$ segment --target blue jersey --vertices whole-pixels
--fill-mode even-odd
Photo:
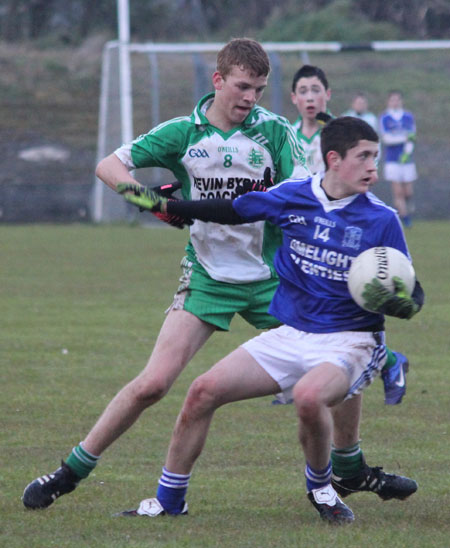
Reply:
[[[386,110],[380,117],[380,121],[379,128],[381,139],[384,145],[385,162],[399,162],[400,158],[404,151],[405,144],[411,136],[415,136],[416,128],[414,117],[411,112],[401,110],[397,111]],[[410,162],[413,160],[410,157]]]
[[[321,333],[363,329],[382,324],[383,316],[365,311],[353,301],[347,287],[348,272],[354,258],[366,249],[376,246],[391,246],[410,256],[399,219],[394,209],[390,208],[371,193],[358,194],[339,200],[329,200],[320,185],[323,174],[317,174],[310,178],[299,180],[287,180],[264,192],[252,192],[234,199],[233,206],[239,215],[248,221],[267,220],[281,227],[283,232],[283,242],[276,254],[274,264],[280,278],[280,283],[268,311],[283,323],[303,331]]]

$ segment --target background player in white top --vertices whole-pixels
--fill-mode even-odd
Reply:
[[[281,232],[277,227],[263,221],[236,227],[195,221],[190,228],[190,238],[182,264],[183,273],[175,299],[162,327],[145,369],[115,396],[84,440],[72,450],[65,463],[53,473],[36,479],[27,486],[23,495],[24,506],[32,509],[48,507],[58,497],[75,489],[80,480],[88,476],[102,453],[134,423],[145,409],[162,399],[187,363],[216,330],[227,330],[236,312],[258,329],[278,326],[280,322],[268,313],[268,308],[279,280],[273,266],[273,256],[281,241]],[[265,168],[269,168],[276,182],[291,176],[301,178],[309,175],[301,148],[289,121],[256,105],[267,84],[270,68],[268,56],[259,43],[248,39],[236,39],[228,43],[217,55],[217,69],[211,78],[215,91],[201,99],[191,115],[169,120],[132,142],[123,146],[100,162],[95,174],[114,190],[119,182],[139,183],[131,174],[135,168],[162,167],[169,169],[182,184],[182,197],[206,200],[231,196],[241,182],[259,183],[263,181]]]
[[[369,124],[375,131],[378,131],[378,121],[377,116],[373,113],[369,111],[368,106],[368,100],[366,95],[362,92],[357,92],[353,98],[351,104],[351,108],[343,113],[342,116],[351,116],[359,118],[363,120]]]
[[[333,431],[332,408],[359,393],[370,384],[385,362],[384,313],[410,319],[423,305],[423,292],[418,281],[412,297],[403,296],[401,280],[396,295],[382,290],[375,313],[364,311],[353,301],[348,291],[346,279],[353,258],[366,249],[384,245],[394,247],[409,256],[401,225],[395,212],[368,191],[377,178],[378,135],[368,124],[356,118],[346,117],[333,120],[323,129],[322,148],[327,170],[305,180],[288,180],[264,192],[251,192],[231,201],[216,200],[209,205],[202,201],[169,203],[152,191],[144,192],[130,185],[120,186],[127,200],[141,207],[209,221],[240,224],[265,219],[283,228],[283,243],[277,252],[274,263],[281,280],[269,311],[284,324],[248,341],[193,382],[177,421],[156,498],[143,500],[137,510],[126,511],[122,515],[186,514],[187,506],[184,500],[192,468],[204,445],[215,409],[229,402],[272,394],[282,390],[292,393],[299,421],[299,437],[306,461],[305,475],[308,498],[324,520],[338,524],[353,521],[353,513],[339,498],[336,491],[347,493],[337,477],[333,482],[330,457]],[[404,482],[404,499],[416,490],[415,481],[383,474],[359,490],[373,490],[382,498],[391,498],[392,482]],[[375,284],[368,284],[366,294],[368,299],[378,292]]]
[[[414,209],[412,202],[413,194],[413,183],[417,178],[417,172],[413,154],[416,140],[416,127],[414,115],[403,108],[403,97],[400,91],[394,90],[388,93],[387,110],[381,114],[379,126],[381,140],[384,146],[384,178],[391,183],[391,187],[394,205],[399,213],[405,227],[411,227],[411,215]]]

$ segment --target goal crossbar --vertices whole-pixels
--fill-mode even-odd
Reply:
[[[164,54],[189,54],[193,56],[203,53],[216,53],[226,44],[218,42],[196,43],[133,43],[116,40],[105,43],[103,54],[99,114],[97,153],[97,161],[113,151],[106,146],[108,99],[111,88],[119,83],[120,134],[121,142],[129,142],[133,137],[133,103],[132,80],[130,66],[130,53],[144,53],[148,55],[157,75],[156,56]],[[373,51],[378,52],[441,50],[450,49],[450,40],[389,41],[348,42],[262,42],[263,46],[270,56],[275,74],[278,61],[277,54],[286,53],[300,53],[303,57],[303,62],[308,62],[308,52],[338,53],[343,52]],[[123,200],[117,196],[100,181],[96,179],[93,191],[91,207],[91,217],[96,222],[127,219],[130,215]],[[272,110],[278,113],[276,101],[281,95],[281,82],[273,82],[274,89]],[[117,56],[118,62],[119,78],[111,79],[114,70],[111,59],[113,55]],[[159,106],[153,103],[160,100],[156,92],[153,97],[152,112],[159,113]],[[159,124],[158,114],[154,114],[153,125]],[[105,200],[109,205],[105,208]]]

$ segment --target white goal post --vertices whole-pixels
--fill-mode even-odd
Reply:
[[[103,53],[99,113],[97,160],[102,159],[123,143],[128,142],[135,136],[136,119],[144,127],[139,132],[144,132],[166,119],[191,112],[195,101],[210,90],[210,74],[215,70],[211,60],[225,43],[129,43],[129,36],[123,34],[119,40],[106,43]],[[309,53],[376,52],[390,52],[450,49],[450,40],[435,40],[431,41],[378,41],[363,43],[321,42],[266,42],[262,44],[270,56],[272,71],[269,85],[270,89],[268,108],[282,115],[282,99],[285,93],[281,76],[282,57],[286,54],[297,54],[297,62],[307,63]],[[135,210],[96,178],[93,189],[91,208],[91,217],[94,222],[111,222],[135,219]],[[181,97],[188,95],[190,108],[182,112],[176,111],[166,117],[161,118],[161,105],[170,93],[165,83],[165,94],[160,93],[161,73],[165,70],[170,71],[169,79],[182,82],[187,85]],[[163,180],[162,170],[153,170],[152,183],[157,184]],[[175,107],[180,107],[179,90],[175,90],[173,101]],[[193,78],[189,84],[183,70],[187,71]],[[137,99],[146,106],[137,107]],[[190,84],[192,91],[186,90]],[[173,62],[173,69],[168,68]]]

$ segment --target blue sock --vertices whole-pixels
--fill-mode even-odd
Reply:
[[[330,484],[332,468],[330,459],[328,466],[322,470],[315,470],[307,463],[305,468],[305,472],[307,491],[309,492],[315,489],[319,489],[324,487]]]
[[[165,510],[171,514],[180,514],[184,505],[184,498],[189,484],[190,474],[186,475],[170,473],[165,467],[163,467],[157,491],[157,498]]]
[[[401,219],[403,223],[404,226],[408,228],[412,226],[412,221],[410,216],[408,214]]]

